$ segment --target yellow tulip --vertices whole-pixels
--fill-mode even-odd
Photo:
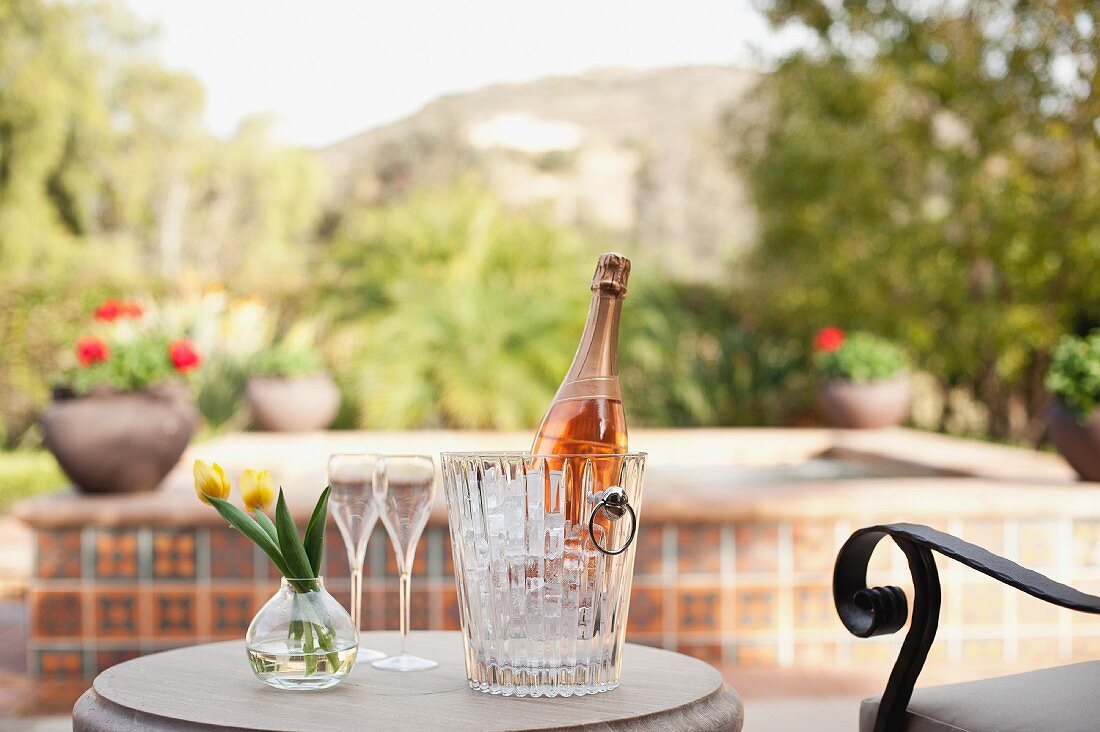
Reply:
[[[230,493],[231,486],[222,467],[218,463],[209,464],[202,460],[196,460],[193,467],[195,489],[199,499],[210,504],[210,497],[222,499],[227,499]]]
[[[242,473],[240,480],[240,487],[244,504],[247,510],[266,510],[273,503],[275,496],[275,490],[273,482],[267,470],[257,471],[250,469],[245,469]]]

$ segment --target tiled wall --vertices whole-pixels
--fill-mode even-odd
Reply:
[[[869,522],[800,521],[696,524],[647,523],[639,533],[628,637],[632,641],[676,649],[716,663],[806,666],[893,659],[900,636],[863,640],[851,637],[835,618],[830,587],[833,557],[852,530]],[[252,616],[277,588],[278,575],[264,555],[242,536],[227,528],[169,530],[153,528],[97,529],[38,530],[35,573],[28,596],[30,612],[30,669],[42,678],[86,678],[113,664],[143,653],[197,642],[241,638]],[[1050,662],[1100,657],[1100,619],[1054,609],[946,560],[940,564],[945,604],[933,658],[954,662]],[[1100,593],[1100,520],[925,521],[1089,592]],[[446,527],[428,528],[416,559],[411,613],[413,628],[457,629],[459,620]],[[371,539],[364,579],[364,626],[374,629],[397,628],[396,568],[386,535],[379,529]],[[330,592],[346,602],[348,564],[336,530],[329,532],[325,574]],[[873,562],[870,581],[908,586],[909,578],[900,551],[880,549]]]

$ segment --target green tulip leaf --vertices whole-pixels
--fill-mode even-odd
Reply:
[[[252,512],[257,524],[267,533],[274,543],[278,544],[278,536],[276,527],[267,514],[261,509],[257,508]]]
[[[303,579],[311,579],[317,576],[313,571],[299,535],[286,503],[284,492],[280,489],[276,505],[276,513],[275,520],[280,548],[288,570],[294,574],[285,574],[288,578]]]
[[[306,529],[304,540],[304,548],[315,577],[319,577],[321,573],[321,564],[324,546],[324,537],[327,518],[327,507],[331,487],[327,485],[318,499]]]

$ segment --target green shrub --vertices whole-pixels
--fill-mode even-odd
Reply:
[[[869,333],[857,332],[845,337],[838,346],[826,349],[819,348],[814,357],[815,365],[823,376],[830,379],[840,379],[861,383],[886,379],[908,369],[908,361],[902,349],[890,341]]]
[[[59,490],[66,485],[66,479],[59,469],[55,460],[47,451],[27,451],[0,452],[0,514],[4,513],[18,500],[30,496]]]
[[[1064,336],[1055,348],[1045,382],[1046,387],[1060,399],[1083,421],[1087,421],[1092,415],[1100,399],[1100,329],[1095,329],[1087,337]]]
[[[325,370],[325,365],[319,354],[314,349],[307,347],[297,347],[284,344],[277,344],[256,354],[250,365],[250,373],[257,376],[278,377],[287,378],[317,374]]]
[[[575,230],[557,225],[540,212],[514,212],[485,191],[468,184],[452,190],[419,192],[398,203],[358,211],[346,218],[328,250],[320,291],[333,328],[326,350],[342,388],[351,387],[357,419],[359,427],[389,429],[433,427],[518,429],[533,427],[541,417],[570,362],[585,320],[588,284],[599,251],[585,246]]]
[[[659,269],[639,260],[633,268],[631,289],[624,306],[619,359],[625,406],[631,426],[737,426],[790,424],[811,411],[814,397],[804,346],[797,336],[780,332],[759,333],[746,321],[744,304],[726,288],[699,284],[678,284],[667,281]]]

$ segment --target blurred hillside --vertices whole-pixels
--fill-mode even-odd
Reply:
[[[474,170],[505,203],[515,206],[547,203],[558,223],[600,228],[632,244],[635,252],[651,255],[673,276],[695,280],[721,277],[731,259],[753,240],[754,221],[743,183],[726,162],[729,137],[722,137],[721,116],[744,96],[758,78],[755,73],[727,67],[691,67],[646,71],[602,70],[575,77],[551,77],[524,84],[499,85],[437,99],[409,118],[366,132],[323,149],[318,153],[335,181],[336,198],[332,208],[345,211],[350,204],[372,205],[400,198],[411,190],[444,184]]]

